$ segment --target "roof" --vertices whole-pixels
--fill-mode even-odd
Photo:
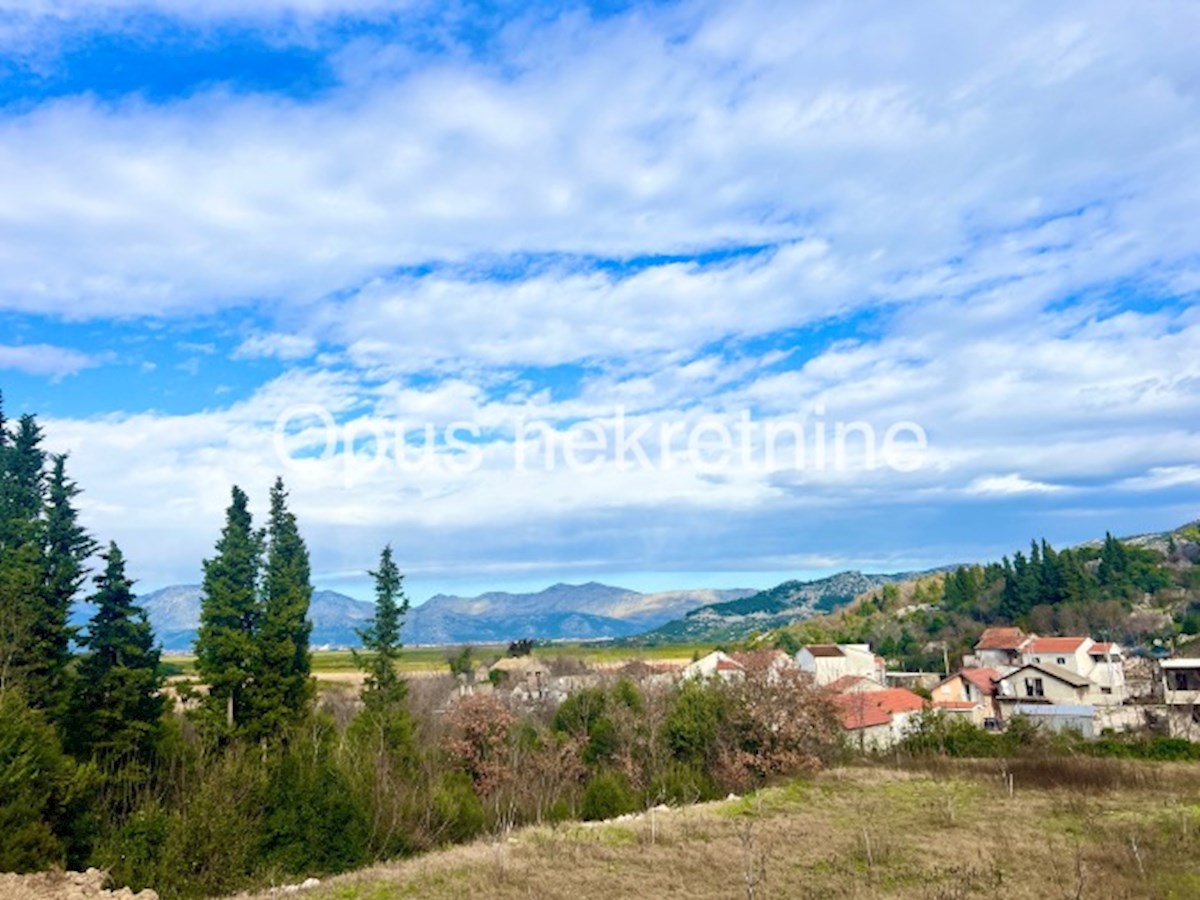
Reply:
[[[975,650],[1018,650],[1030,637],[1017,627],[993,627],[985,629],[975,646]]]
[[[833,693],[838,694],[846,692],[864,683],[873,686],[878,689],[883,689],[876,682],[864,676],[851,674],[842,676],[825,686],[827,690]]]
[[[936,709],[961,710],[973,710],[979,706],[978,702],[968,701],[960,701],[945,700],[941,701],[934,701],[932,705]]]
[[[1047,675],[1074,687],[1087,687],[1090,683],[1088,679],[1065,668],[1057,665],[1046,663],[1029,663],[1004,676],[1006,679],[1015,677],[1027,670],[1035,670]]]
[[[925,700],[909,690],[902,688],[887,688],[876,691],[861,692],[839,695],[833,698],[838,709],[842,725],[847,730],[854,730],[888,724],[896,714],[920,711],[925,707]]]
[[[996,694],[996,687],[995,682],[1001,678],[1001,674],[998,670],[989,667],[963,668],[959,674],[978,689],[986,696],[990,696]]]
[[[718,659],[716,666],[716,671],[744,671],[744,667],[737,662],[731,659]]]
[[[805,648],[812,657],[840,657],[845,655],[842,649],[837,644],[816,644],[809,645]]]
[[[1164,659],[1159,662],[1160,667],[1166,669],[1187,669],[1200,668],[1200,658],[1175,658],[1171,659]]]
[[[1023,649],[1028,653],[1074,653],[1085,643],[1092,639],[1085,637],[1047,637],[1034,639]]]
[[[1120,648],[1117,644],[1110,642],[1096,642],[1089,650],[1089,655],[1097,656],[1101,656],[1120,652]]]
[[[781,650],[765,649],[735,652],[730,654],[730,658],[740,666],[748,670],[765,671],[791,665],[793,661],[789,655]]]

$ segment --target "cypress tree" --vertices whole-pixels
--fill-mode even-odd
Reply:
[[[303,718],[314,695],[309,644],[311,625],[307,617],[313,591],[309,555],[298,529],[296,518],[286,505],[287,495],[282,479],[277,479],[271,490],[261,611],[256,637],[258,657],[255,674],[255,720],[253,728],[260,735],[278,734],[282,728]]]
[[[366,628],[357,631],[363,646],[363,652],[355,651],[355,659],[366,674],[363,699],[368,708],[399,704],[405,699],[406,685],[397,673],[396,666],[402,646],[400,636],[403,620],[409,608],[409,601],[403,590],[403,578],[394,561],[391,545],[382,550],[378,569],[368,573],[374,578],[376,595],[375,616]]]
[[[234,485],[224,526],[213,558],[204,562],[200,626],[196,643],[197,671],[210,690],[201,708],[205,718],[218,732],[231,735],[248,724],[252,713],[253,680],[258,655],[255,640],[260,614],[257,592],[263,545],[263,534],[254,530],[246,493]]]
[[[160,654],[144,610],[135,604],[132,581],[127,578],[124,557],[114,542],[102,556],[106,569],[95,578],[97,590],[91,598],[97,609],[81,642],[87,651],[79,663],[79,675],[73,695],[70,722],[66,737],[68,748],[77,755],[93,754],[102,761],[119,764],[150,762],[160,732],[165,699],[159,694],[163,681],[159,668]]]
[[[81,490],[65,475],[65,456],[56,454],[53,458],[48,485],[44,531],[45,545],[45,573],[44,606],[35,623],[35,629],[47,668],[48,688],[52,697],[63,703],[68,699],[67,669],[71,658],[70,642],[75,636],[75,630],[69,625],[71,607],[85,580],[85,563],[97,546],[78,521],[78,514],[73,502]]]

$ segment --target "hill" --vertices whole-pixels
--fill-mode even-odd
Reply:
[[[1058,551],[1043,539],[996,562],[976,564],[883,585],[834,612],[782,626],[761,639],[789,649],[810,642],[868,642],[893,665],[911,670],[941,670],[946,654],[953,665],[971,647],[986,626],[1015,624],[1038,634],[1087,634],[1099,639],[1116,641],[1138,653],[1161,654],[1200,642],[1200,527],[1194,522],[1172,531],[1116,539],[1110,536]]]
[[[701,606],[676,619],[635,638],[634,643],[648,645],[702,641],[735,641],[835,610],[852,602],[856,598],[883,585],[915,578],[915,573],[871,574],[856,571],[848,571],[812,581],[793,580],[748,596]]]

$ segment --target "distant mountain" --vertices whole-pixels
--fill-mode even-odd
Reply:
[[[664,624],[633,639],[633,643],[650,645],[699,641],[739,640],[753,633],[765,631],[836,609],[849,603],[857,597],[885,584],[909,580],[920,573],[868,574],[857,571],[848,571],[813,581],[792,580],[745,597],[698,607],[681,618]]]
[[[199,625],[201,596],[201,588],[197,585],[180,585],[165,588],[139,597],[138,602],[146,611],[157,637],[164,649],[170,652],[188,652],[193,646]],[[310,605],[309,618],[313,625],[311,643],[313,647],[346,647],[359,645],[355,628],[361,628],[374,614],[373,606],[333,591],[315,591]]]
[[[751,590],[687,590],[646,594],[593,582],[580,585],[557,584],[536,593],[520,594],[492,592],[473,597],[438,595],[409,612],[401,638],[408,645],[505,642],[525,637],[546,640],[624,638],[658,627],[701,606],[741,599],[756,593]],[[199,625],[201,590],[197,585],[172,586],[141,596],[138,601],[146,610],[159,640],[168,652],[186,652],[192,648]],[[314,648],[354,647],[360,644],[356,632],[373,616],[373,605],[333,591],[316,591],[308,615],[313,624],[311,643]],[[83,626],[93,610],[81,603],[74,611],[73,622]]]
[[[536,593],[521,594],[492,592],[473,597],[437,595],[410,612],[405,629],[405,642],[416,644],[450,644],[504,641],[527,637],[544,640],[620,638],[638,634],[663,624],[703,605],[736,599],[754,594],[752,590],[690,590],[644,594],[623,588],[592,582],[580,585],[557,584]]]

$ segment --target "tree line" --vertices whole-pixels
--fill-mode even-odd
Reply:
[[[46,452],[35,416],[8,423],[0,411],[0,871],[95,866],[109,870],[116,884],[156,888],[164,898],[223,895],[253,886],[339,871],[525,823],[611,815],[657,804],[710,798],[817,767],[840,751],[840,732],[829,700],[802,677],[752,665],[744,684],[657,685],[622,679],[584,689],[557,708],[548,702],[513,708],[500,693],[474,692],[450,674],[409,684],[399,674],[403,626],[409,603],[391,546],[383,548],[373,571],[375,615],[362,630],[354,658],[365,675],[361,691],[315,690],[307,614],[312,595],[310,555],[281,479],[271,487],[265,525],[256,527],[246,492],[235,486],[211,557],[205,560],[195,682],[168,680],[150,624],[136,597],[123,552],[114,542],[101,547],[78,521],[79,487],[67,476],[67,457]],[[96,609],[85,629],[71,628],[71,608],[84,598]]]

